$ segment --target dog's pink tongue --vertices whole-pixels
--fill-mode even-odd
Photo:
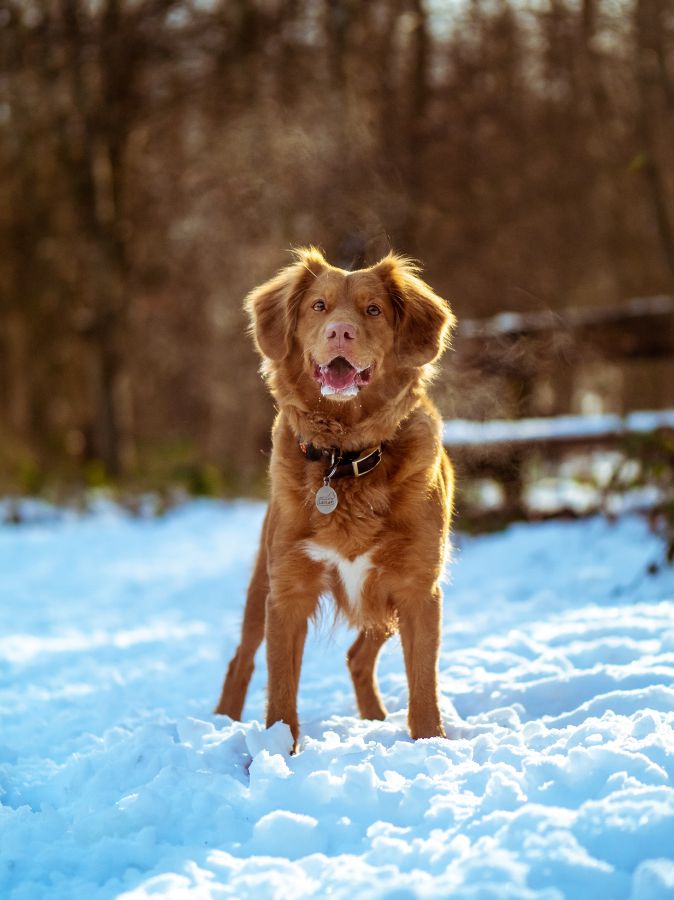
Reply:
[[[350,365],[346,359],[339,357],[322,370],[325,382],[329,386],[335,390],[343,390],[352,385],[355,379],[357,371],[354,367]]]

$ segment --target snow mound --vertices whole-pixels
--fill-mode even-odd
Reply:
[[[399,643],[389,642],[380,662],[380,683],[391,715],[383,723],[358,720],[344,662],[349,632],[313,633],[307,647],[300,691],[301,753],[291,757],[288,727],[263,728],[264,668],[262,657],[253,680],[244,724],[211,715],[228,657],[236,643],[243,598],[263,512],[261,505],[200,502],[158,519],[133,519],[111,511],[85,518],[50,516],[20,527],[0,527],[0,718],[0,896],[18,900],[64,898],[357,897],[545,898],[655,900],[674,897],[674,575],[666,566],[647,574],[663,553],[640,519],[627,518],[612,526],[598,519],[513,527],[503,534],[459,540],[450,584],[446,585],[440,684],[450,740],[410,741],[405,725],[406,688]]]

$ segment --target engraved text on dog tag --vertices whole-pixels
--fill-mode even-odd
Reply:
[[[315,496],[315,503],[318,510],[324,514],[329,514],[334,511],[338,504],[338,497],[336,491],[328,484],[324,484],[317,492]]]

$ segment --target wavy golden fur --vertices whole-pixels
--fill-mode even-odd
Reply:
[[[266,636],[268,673],[267,725],[284,720],[298,742],[297,690],[308,619],[315,614],[320,595],[330,592],[340,613],[360,632],[347,657],[361,716],[380,719],[387,715],[376,685],[375,666],[380,648],[394,630],[400,630],[409,687],[409,729],[414,738],[444,735],[437,694],[437,665],[440,639],[441,593],[439,583],[448,542],[453,486],[452,468],[442,446],[440,417],[425,392],[436,361],[447,346],[455,319],[449,307],[420,277],[418,268],[408,259],[391,253],[370,268],[349,272],[330,265],[314,247],[295,251],[295,261],[248,295],[245,302],[265,378],[279,408],[273,431],[270,501],[245,609],[240,646],[230,663],[216,712],[240,719],[258,647]],[[298,448],[300,439],[324,450],[355,451],[382,445],[381,465],[362,477],[344,478],[333,483],[340,500],[330,515],[319,513],[313,501],[326,473],[326,461],[309,461]]]

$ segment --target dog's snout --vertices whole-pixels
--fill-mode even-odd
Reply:
[[[356,339],[358,332],[357,326],[351,323],[337,322],[326,325],[325,337],[329,344],[340,348],[348,344]]]

